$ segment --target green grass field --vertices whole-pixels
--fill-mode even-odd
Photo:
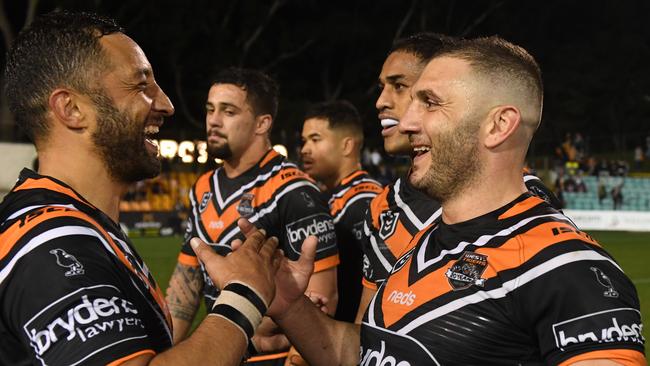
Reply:
[[[646,326],[644,330],[644,337],[649,338],[650,332],[648,326],[650,322],[650,265],[647,264],[650,258],[650,233],[608,232],[591,232],[590,234],[597,240],[611,253],[634,283],[637,289],[640,299],[643,322]],[[135,245],[162,288],[165,289],[175,265],[181,241],[181,237],[149,238],[134,239]],[[206,312],[202,307],[194,323],[197,324]]]

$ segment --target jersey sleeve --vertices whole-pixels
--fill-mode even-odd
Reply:
[[[524,329],[531,329],[533,338],[538,340],[540,352],[548,364],[559,364],[569,359],[581,356],[585,359],[594,358],[615,358],[623,350],[635,354],[644,352],[644,340],[641,333],[642,327],[638,298],[635,287],[614,261],[600,248],[586,250],[577,250],[557,255],[543,262],[527,272],[522,278],[529,277],[528,282],[515,292],[521,314],[525,320]],[[575,241],[557,245],[576,245]]]
[[[148,310],[139,308],[121,289],[125,285],[117,274],[119,270],[102,250],[100,240],[92,234],[93,229],[78,226],[73,230],[66,226],[59,229],[71,231],[68,235],[52,238],[36,246],[16,261],[2,269],[10,270],[8,276],[3,278],[1,298],[3,303],[2,320],[26,353],[33,355],[34,364],[60,365],[81,364],[107,364],[121,359],[125,360],[143,353],[155,353],[143,320],[144,312]]]
[[[317,272],[334,267],[339,263],[337,241],[334,224],[326,203],[320,192],[314,184],[306,180],[301,180],[293,183],[277,193],[283,195],[279,198],[277,215],[276,217],[279,222],[274,233],[280,240],[280,247],[285,251],[285,255],[291,260],[295,260],[299,257],[303,241],[309,236],[313,235],[318,237],[318,243],[316,255],[315,272]],[[269,223],[264,223],[261,227],[274,227]],[[265,215],[264,220],[273,219],[269,215]]]
[[[190,240],[195,237],[199,236],[197,227],[198,223],[198,219],[195,214],[196,204],[193,199],[194,189],[189,190],[190,200],[190,209],[186,221],[186,225],[184,234],[182,247],[178,257],[178,263],[189,266],[198,267],[199,263],[196,255],[190,245]]]

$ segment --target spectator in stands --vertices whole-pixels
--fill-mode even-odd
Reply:
[[[620,184],[617,184],[612,188],[611,193],[613,201],[613,208],[614,210],[618,210],[622,208],[623,202],[623,197],[622,190],[624,183],[621,182]]]
[[[582,160],[585,155],[586,151],[586,144],[584,139],[581,133],[577,132],[574,137],[573,144],[575,150],[576,156],[575,155],[576,160]]]
[[[640,145],[636,147],[634,151],[634,165],[636,171],[641,170],[644,159],[644,155],[642,147]]]

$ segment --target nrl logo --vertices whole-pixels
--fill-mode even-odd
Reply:
[[[237,210],[241,217],[248,218],[254,215],[255,212],[252,203],[255,195],[248,193],[243,194],[237,207]]]
[[[57,263],[60,266],[68,269],[64,276],[68,277],[85,274],[84,267],[74,256],[69,254],[63,250],[59,248],[48,251],[55,256]]]
[[[446,272],[445,275],[448,279],[448,281],[454,291],[466,289],[473,285],[480,287],[483,287],[486,279],[480,277],[482,276],[487,266],[487,256],[468,251],[465,251],[462,255]]]
[[[379,237],[384,240],[391,236],[395,231],[399,217],[399,213],[394,213],[391,211],[387,211],[380,214],[379,221],[380,219],[380,224]]]
[[[210,192],[205,192],[203,195],[199,208],[199,212],[202,213],[204,212],[208,205],[212,196],[212,193]]]

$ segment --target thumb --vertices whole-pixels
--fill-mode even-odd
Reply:
[[[204,265],[209,273],[210,271],[211,267],[218,263],[222,258],[217,254],[204,242],[200,239],[196,237],[191,239],[190,244],[195,253],[197,257]]]
[[[301,267],[305,267],[308,266],[313,269],[314,262],[316,253],[316,249],[318,242],[318,238],[314,236],[310,236],[306,239],[305,239],[302,245],[301,252],[298,262]]]

